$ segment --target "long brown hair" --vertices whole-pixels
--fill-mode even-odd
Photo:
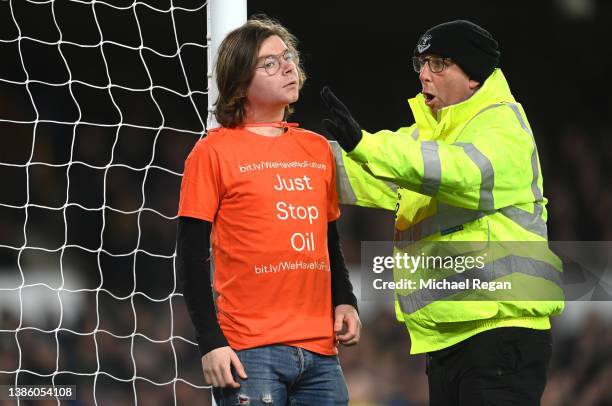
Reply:
[[[216,65],[216,79],[219,95],[215,105],[214,113],[217,120],[223,127],[232,128],[243,123],[246,115],[245,107],[247,90],[254,75],[258,52],[263,42],[268,38],[275,35],[281,38],[286,45],[294,54],[299,80],[299,87],[301,88],[306,79],[305,73],[301,65],[297,48],[297,39],[284,26],[264,15],[259,15],[251,18],[243,25],[229,33],[220,45]],[[293,112],[293,105],[288,105],[285,109],[284,120]]]

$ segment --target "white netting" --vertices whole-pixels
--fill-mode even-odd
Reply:
[[[184,158],[205,129],[207,99],[206,54],[206,2],[202,0],[90,1],[61,0],[39,1],[0,1],[0,175],[3,190],[0,194],[0,385],[76,385],[79,404],[207,404],[211,398],[202,382],[199,357],[174,269],[175,243],[175,217]]]

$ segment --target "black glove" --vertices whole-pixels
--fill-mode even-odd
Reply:
[[[329,87],[325,86],[321,91],[321,97],[331,116],[331,119],[322,119],[322,126],[335,138],[343,149],[347,152],[354,150],[362,138],[362,133],[359,124],[355,121],[347,107],[336,97]]]

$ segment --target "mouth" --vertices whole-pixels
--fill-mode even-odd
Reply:
[[[433,105],[434,101],[436,98],[436,96],[430,93],[426,92],[422,92],[423,96],[424,96],[426,105],[427,105],[430,107]]]
[[[290,82],[282,87],[284,87],[284,88],[288,87],[297,86],[297,81],[294,81]]]

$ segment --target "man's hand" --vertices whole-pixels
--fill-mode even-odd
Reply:
[[[327,131],[335,138],[343,149],[347,152],[353,151],[361,140],[362,134],[359,124],[355,121],[347,107],[336,97],[329,87],[325,86],[321,91],[321,97],[331,116],[331,119],[323,119],[322,124]]]
[[[350,305],[343,304],[336,306],[334,317],[334,330],[336,334],[336,338],[338,342],[346,346],[349,346],[357,344],[360,338],[360,334],[362,325],[358,314],[355,308]]]
[[[231,371],[232,365],[242,379],[248,379],[243,366],[235,352],[228,346],[213,349],[201,358],[205,383],[214,387],[228,387],[237,388],[241,385],[234,380]]]

